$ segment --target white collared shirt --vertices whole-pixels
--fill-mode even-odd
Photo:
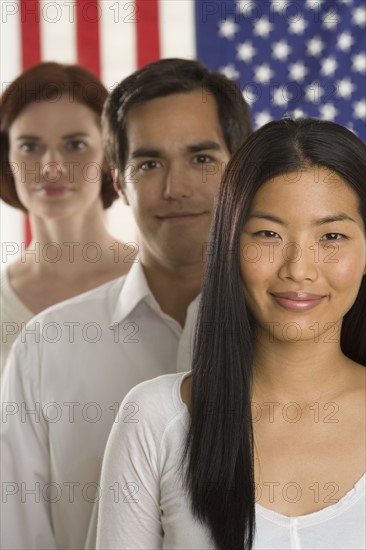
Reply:
[[[99,477],[104,448],[113,423],[135,422],[140,404],[133,402],[126,405],[123,414],[118,413],[120,404],[128,391],[139,382],[165,374],[190,370],[193,331],[198,307],[198,297],[190,304],[184,329],[173,319],[163,313],[149,289],[140,263],[135,263],[127,276],[54,306],[33,318],[14,345],[2,378],[2,496],[1,547],[8,549],[81,549],[84,545],[93,504],[100,496]]]

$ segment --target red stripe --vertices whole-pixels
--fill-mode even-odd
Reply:
[[[102,12],[98,0],[77,0],[77,49],[78,63],[89,69],[99,77],[101,73],[100,58],[99,22]]]
[[[35,64],[39,63],[41,59],[40,19],[40,9],[39,0],[20,0],[20,13],[21,35],[22,70],[24,70]],[[31,232],[29,218],[27,217],[24,223],[24,235],[26,247],[31,241]]]
[[[139,68],[146,64],[160,59],[159,23],[159,9],[158,0],[135,0],[136,8],[137,51],[137,64]]]
[[[40,24],[40,11],[39,0],[20,0],[20,5],[21,15],[20,19],[21,23],[21,40],[22,62],[23,71],[32,65],[40,62],[41,58]]]

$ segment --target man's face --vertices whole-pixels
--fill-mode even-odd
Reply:
[[[131,206],[140,234],[140,257],[146,265],[163,265],[177,267],[201,262],[205,244],[208,238],[215,197],[225,167],[230,155],[224,140],[218,117],[216,100],[211,96],[199,90],[188,93],[177,94],[148,101],[132,109],[127,115],[126,128],[128,139],[127,161],[124,173],[119,175],[120,187],[126,202]]]

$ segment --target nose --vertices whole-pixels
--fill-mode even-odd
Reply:
[[[313,281],[317,279],[318,273],[317,265],[313,250],[305,244],[300,245],[298,242],[289,242],[282,248],[282,262],[279,271],[280,278],[290,280],[297,282],[307,281]]]
[[[43,178],[50,182],[54,182],[58,181],[65,172],[65,166],[62,154],[55,148],[48,148],[42,158],[42,174]]]
[[[188,169],[187,169],[180,163],[176,163],[172,162],[168,168],[165,179],[164,184],[164,190],[163,195],[166,200],[177,200],[185,198],[188,198],[192,196],[192,187],[191,176]]]

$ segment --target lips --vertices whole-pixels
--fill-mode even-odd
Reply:
[[[306,292],[302,291],[296,292],[271,292],[270,294],[276,302],[280,306],[290,311],[307,311],[314,308],[322,302],[326,297],[326,295],[320,295]]]
[[[158,219],[162,221],[172,222],[177,221],[177,222],[182,221],[191,220],[198,217],[202,216],[205,212],[185,212],[179,211],[181,212],[171,212],[166,214],[160,215],[157,216]]]
[[[59,184],[45,184],[35,190],[39,193],[46,196],[59,196],[64,194],[67,193],[73,189],[67,185]]]

